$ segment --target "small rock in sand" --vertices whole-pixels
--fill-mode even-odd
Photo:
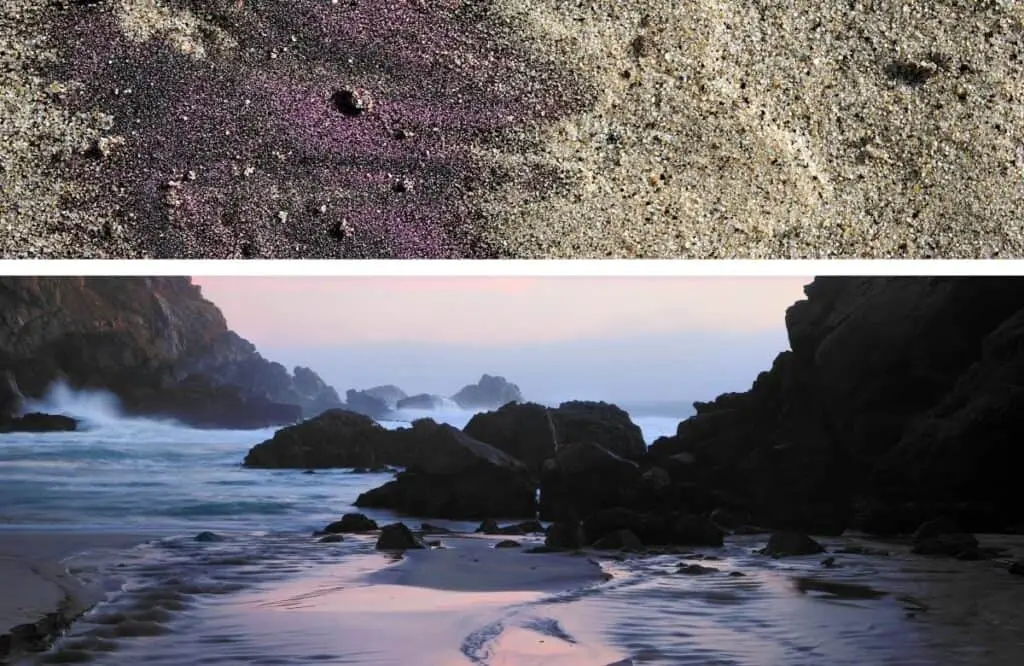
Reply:
[[[713,567],[707,567],[697,564],[684,564],[679,566],[678,573],[689,575],[702,575],[712,573],[717,573],[719,570]]]
[[[210,531],[204,531],[197,534],[194,538],[195,541],[200,542],[219,542],[225,540],[222,536]]]
[[[757,552],[774,557],[796,556],[821,553],[825,551],[824,547],[807,535],[795,532],[776,532],[771,535],[765,548]]]
[[[324,533],[354,533],[374,531],[379,528],[377,523],[371,519],[360,513],[350,513],[342,516],[341,520],[333,522],[323,529]]]
[[[372,97],[364,90],[353,88],[345,88],[335,92],[331,97],[331,101],[335,109],[346,116],[358,116],[372,109],[373,104]]]
[[[376,545],[376,550],[395,550],[422,549],[426,548],[425,544],[415,536],[404,523],[396,523],[382,527],[380,536]]]
[[[319,543],[336,543],[344,541],[343,534],[333,533],[324,536],[319,539]]]
[[[513,540],[503,540],[494,545],[495,548],[517,548],[521,547],[519,543]]]

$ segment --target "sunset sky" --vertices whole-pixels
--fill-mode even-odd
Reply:
[[[419,277],[257,278],[195,277],[205,296],[220,306],[232,328],[255,344],[265,356],[288,365],[310,365],[340,391],[393,382],[409,392],[452,393],[484,372],[502,374],[519,384],[528,398],[550,401],[572,398],[704,400],[723,390],[743,390],[777,353],[788,347],[784,326],[784,309],[802,297],[802,288],[811,278],[463,277],[435,278]]]

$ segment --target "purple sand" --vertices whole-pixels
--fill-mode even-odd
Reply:
[[[565,70],[518,46],[509,28],[488,13],[488,3],[431,2],[411,0],[348,1],[334,5],[324,0],[246,1],[239,11],[232,0],[177,2],[216,24],[238,42],[238,47],[197,60],[176,52],[159,39],[137,45],[122,35],[114,17],[101,5],[69,9],[58,27],[65,46],[64,63],[56,73],[85,85],[67,98],[72,110],[100,110],[115,116],[114,134],[125,136],[127,144],[100,164],[80,162],[81,176],[102,188],[102,197],[115,201],[133,242],[145,254],[160,257],[283,257],[450,258],[489,257],[498,254],[477,241],[483,220],[473,210],[473,194],[506,184],[511,176],[470,156],[472,144],[516,149],[502,134],[510,128],[552,120],[583,107],[591,94]],[[344,88],[369,92],[372,108],[354,117],[337,111],[330,96]],[[557,174],[535,173],[519,187],[557,186]]]

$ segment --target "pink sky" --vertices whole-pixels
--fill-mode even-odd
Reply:
[[[682,331],[715,331],[743,333],[782,329],[785,308],[802,297],[802,288],[811,278],[573,277],[422,277],[194,277],[205,295],[221,308],[233,329],[259,346],[326,346],[375,342],[425,342],[506,345],[618,338],[637,334]]]

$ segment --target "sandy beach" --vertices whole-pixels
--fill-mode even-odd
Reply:
[[[13,0],[0,9],[0,147],[0,224],[4,256],[400,257],[750,257],[1018,257],[1024,254],[1019,212],[1024,204],[1020,58],[1021,8],[1013,2],[794,2],[783,7],[729,0],[616,2],[393,0],[371,6],[317,2],[124,0],[56,6]]]
[[[143,535],[66,532],[5,532],[0,532],[0,587],[4,592],[0,599],[0,658],[17,654],[32,646],[25,643],[26,638],[39,639],[44,646],[74,620],[106,596],[102,578],[90,575],[87,571],[72,573],[69,569],[70,560],[87,570],[92,570],[117,553],[152,538]],[[35,625],[35,630],[25,633],[25,625]],[[20,625],[23,631],[10,632]]]

